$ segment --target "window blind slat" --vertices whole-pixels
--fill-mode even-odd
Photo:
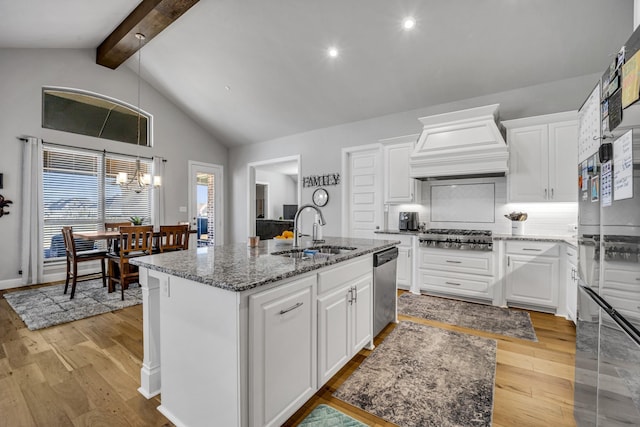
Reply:
[[[49,260],[64,257],[64,246],[62,242],[61,230],[62,226],[71,226],[78,231],[96,231],[102,229],[104,222],[128,220],[132,216],[144,217],[148,222],[151,217],[150,189],[146,188],[139,193],[115,183],[118,172],[125,172],[132,178],[136,168],[136,157],[112,157],[104,154],[54,147],[45,147],[43,154],[43,191],[44,219],[43,242],[45,260]],[[147,160],[140,160],[141,173],[146,173],[151,170],[151,162]]]

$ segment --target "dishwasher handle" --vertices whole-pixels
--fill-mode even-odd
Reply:
[[[394,260],[398,258],[398,250],[396,246],[391,248],[380,252],[374,253],[373,258],[373,266],[376,267],[380,266],[386,263]]]

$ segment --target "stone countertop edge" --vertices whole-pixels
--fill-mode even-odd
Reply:
[[[507,234],[503,234],[495,233],[492,237],[497,240],[517,240],[521,241],[562,242],[571,245],[575,248],[577,248],[577,238],[574,236],[565,236],[559,235],[555,236],[537,235],[520,235],[522,236]]]
[[[575,248],[577,248],[577,238],[574,236],[565,236],[559,235],[555,236],[537,235],[526,235],[516,236],[509,234],[495,233],[491,236],[496,240],[510,240],[533,241],[563,242],[573,246]],[[389,230],[379,230],[374,232],[377,234],[418,235],[422,233],[419,231],[411,231]]]
[[[262,240],[257,248],[249,248],[246,243],[237,243],[211,247],[193,248],[186,251],[179,251],[134,258],[130,260],[131,264],[223,289],[236,292],[244,291],[303,274],[312,271],[396,246],[402,242],[395,240],[363,239],[331,237],[325,237],[325,242],[314,246],[330,245],[357,248],[353,251],[319,259],[298,260],[279,255],[271,255],[272,252],[291,250],[291,245],[285,245],[275,240]],[[304,247],[312,249],[313,245],[306,243]]]
[[[407,235],[417,235],[421,233],[420,231],[414,230],[416,231],[404,230],[378,230],[373,233],[380,234],[386,234]]]

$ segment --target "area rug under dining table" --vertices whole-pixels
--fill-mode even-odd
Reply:
[[[374,350],[336,391],[333,396],[374,415],[403,427],[417,427],[490,426],[492,419],[497,344],[495,340],[410,322],[401,322]]]
[[[138,284],[130,284],[128,289],[124,291],[125,297],[122,301],[120,292],[108,293],[106,288],[102,286],[102,279],[93,279],[77,283],[74,299],[70,299],[70,284],[68,294],[63,294],[64,288],[64,283],[58,285],[44,286],[32,289],[8,292],[3,295],[8,303],[24,322],[29,330],[36,330],[89,317],[142,303],[142,291]]]

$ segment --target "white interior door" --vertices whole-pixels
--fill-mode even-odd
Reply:
[[[349,237],[362,238],[376,238],[374,231],[379,230],[383,224],[382,173],[381,151],[380,146],[371,146],[367,148],[360,148],[356,147],[352,150],[346,149],[344,153],[344,162],[346,182],[345,196],[347,200],[342,205],[348,209],[343,218],[347,218],[343,233]]]
[[[190,161],[189,166],[189,215],[191,228],[197,230],[195,238],[197,246],[207,246],[220,245],[224,243],[223,214],[224,210],[223,201],[223,166]],[[192,242],[190,240],[190,247],[193,247]]]

